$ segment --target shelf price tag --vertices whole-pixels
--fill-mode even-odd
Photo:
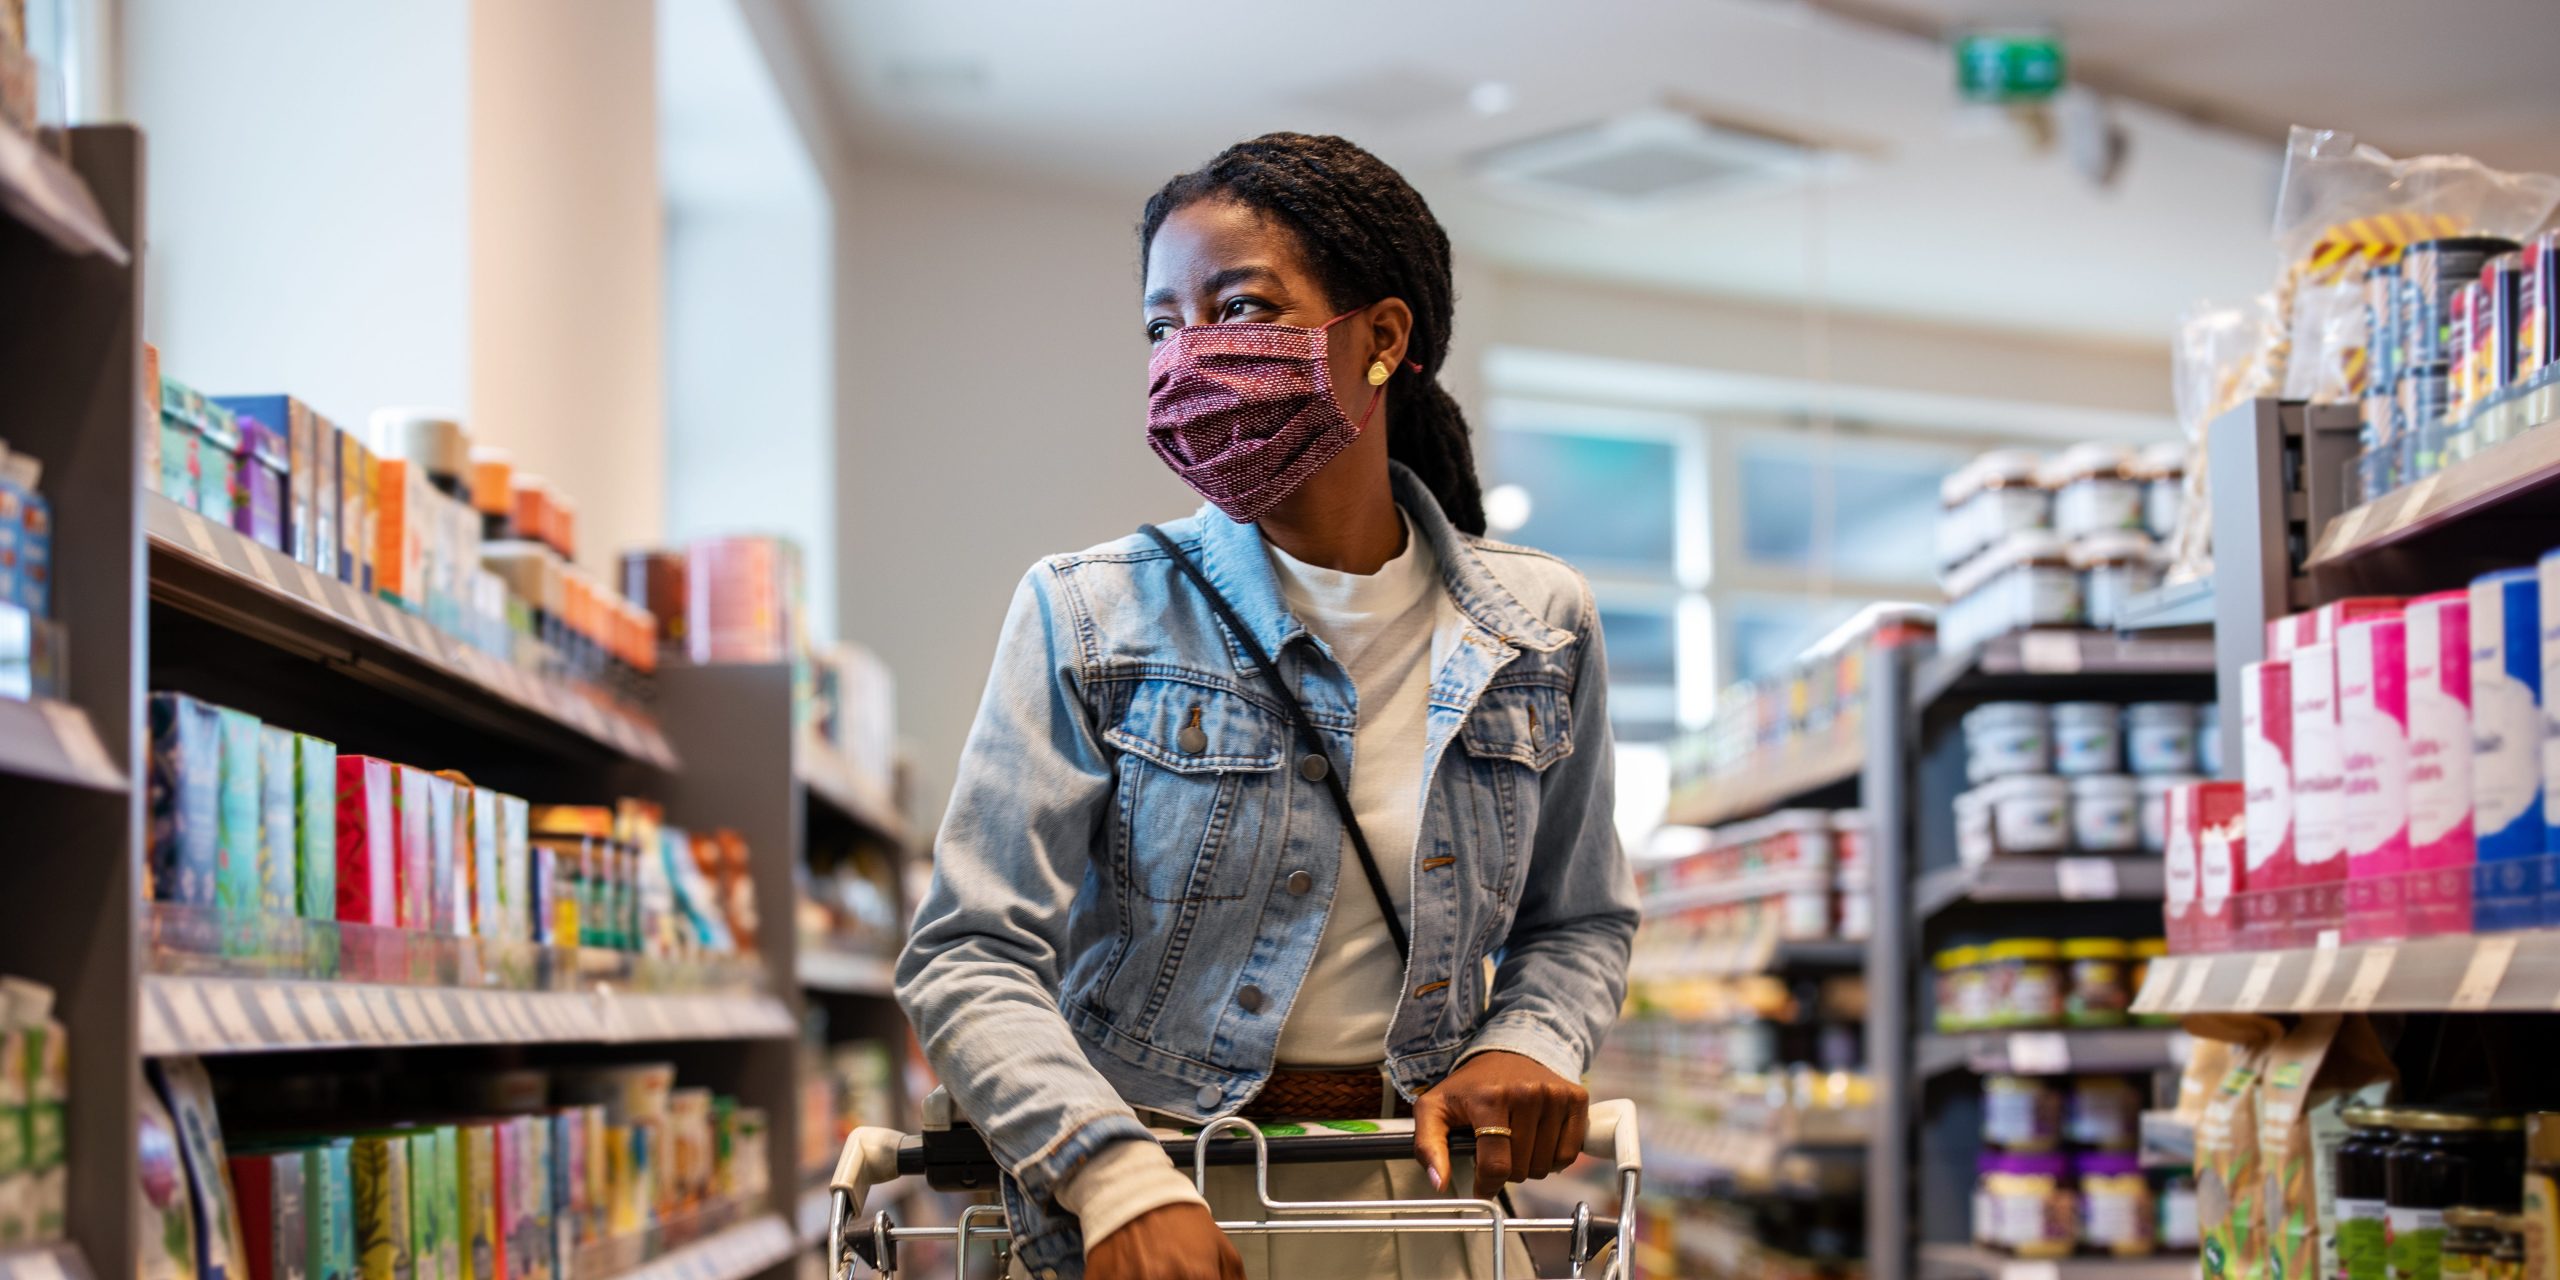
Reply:
[[[2334,946],[2325,946],[2314,949],[2302,984],[2291,1005],[2292,1012],[2309,1012],[2320,1008],[2320,997],[2336,966],[2340,951]]]
[[[2519,939],[2514,934],[2494,934],[2480,937],[2450,1002],[2451,1009],[2462,1011],[2478,1011],[2487,1009],[2493,1001],[2518,945]]]
[[[189,543],[200,556],[216,563],[223,562],[218,545],[213,539],[206,523],[198,513],[181,508],[178,513],[181,526]]]
[[[272,592],[282,594],[285,589],[267,562],[267,556],[261,546],[253,544],[243,547],[243,557],[247,564],[250,575]]]
[[[177,1023],[179,1048],[187,1050],[224,1047],[228,1042],[207,1008],[197,984],[185,981],[161,984],[166,1007]]]
[[[2168,957],[2153,961],[2147,970],[2142,988],[2137,993],[2129,1012],[2143,1014],[2160,1013],[2180,979],[2183,960],[2177,957]]]
[[[2256,1012],[2263,1006],[2283,958],[2279,953],[2262,953],[2253,959],[2235,1003],[2235,1008],[2241,1012]]]
[[[2007,1039],[2008,1071],[2024,1075],[2067,1075],[2071,1069],[2068,1041],[2060,1032],[2022,1032],[2009,1035]]]
[[[465,1033],[470,1040],[483,1041],[494,1039],[495,1033],[487,1017],[485,1008],[487,997],[478,993],[469,993],[458,1001],[459,1020]]]
[[[377,1025],[357,990],[349,988],[332,993],[330,998],[349,1029],[355,1041],[360,1044],[378,1044],[384,1041],[384,1031]]]
[[[365,987],[358,992],[358,1005],[376,1028],[382,1042],[390,1043],[412,1038],[422,1033],[423,1029],[412,1031],[404,1027],[388,994],[379,987]]]
[[[347,1033],[341,1027],[323,987],[305,984],[296,986],[293,993],[303,1021],[312,1034],[314,1043],[333,1044],[347,1040]]]
[[[2199,956],[2189,959],[2181,975],[2181,984],[2163,1011],[2177,1015],[2191,1012],[2201,1000],[2213,968],[2212,958]]]
[[[2059,896],[2067,901],[2113,900],[2119,895],[2119,883],[2115,864],[2111,859],[2091,857],[2066,857],[2056,861],[2056,883]]]
[[[424,996],[423,1003],[426,1014],[438,1038],[449,1043],[461,1040],[459,1030],[449,1011],[451,996],[444,992],[429,992]]]
[[[2367,502],[2341,514],[2333,519],[2330,536],[2324,554],[2334,554],[2354,545],[2375,504]]]
[[[279,1042],[296,1045],[310,1043],[311,1036],[295,1013],[286,992],[275,983],[262,983],[253,990],[260,1012]]]
[[[233,982],[217,980],[206,984],[203,989],[206,1002],[227,1038],[235,1045],[248,1046],[262,1043],[262,1038],[251,1021],[237,985]]]
[[[2407,491],[2403,500],[2395,511],[2391,530],[2395,532],[2416,522],[2425,516],[2443,473],[2439,471],[2423,478]]]
[[[312,603],[323,608],[328,608],[328,603],[321,580],[311,566],[297,561],[295,565],[297,584],[302,595]]]
[[[2020,661],[2023,669],[2030,674],[2072,674],[2082,669],[2082,654],[2079,635],[2068,632],[2029,630],[2021,636],[2019,644]]]
[[[2388,979],[2396,957],[2396,947],[2385,945],[2370,948],[2361,956],[2342,1001],[2343,1008],[2350,1012],[2364,1012],[2372,1008]]]
[[[2059,1280],[2060,1274],[2059,1263],[2047,1260],[2022,1260],[2005,1262],[1999,1268],[1999,1280]]]

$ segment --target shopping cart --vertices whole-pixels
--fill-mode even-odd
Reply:
[[[1506,1248],[1511,1236],[1566,1235],[1571,1279],[1626,1280],[1632,1254],[1641,1166],[1636,1110],[1629,1100],[1592,1103],[1585,1153],[1613,1162],[1620,1214],[1613,1220],[1595,1216],[1585,1201],[1564,1217],[1516,1217],[1489,1199],[1278,1201],[1269,1192],[1269,1167],[1278,1164],[1372,1161],[1412,1158],[1411,1121],[1259,1125],[1233,1116],[1214,1119],[1194,1133],[1155,1131],[1177,1166],[1191,1169],[1205,1195],[1207,1167],[1253,1165],[1263,1218],[1217,1224],[1231,1236],[1294,1233],[1481,1233],[1490,1239],[1492,1280],[1505,1280]],[[999,1169],[981,1135],[956,1114],[946,1092],[937,1089],[926,1101],[923,1132],[915,1135],[865,1126],[848,1138],[833,1176],[828,1241],[830,1280],[852,1280],[857,1259],[886,1280],[899,1276],[899,1249],[907,1242],[934,1241],[952,1245],[954,1277],[964,1277],[975,1245],[1001,1261],[1009,1248],[1010,1233],[999,1205],[968,1206],[950,1226],[901,1227],[884,1208],[864,1222],[858,1217],[872,1187],[919,1174],[936,1190],[980,1193],[995,1188]],[[1452,1153],[1472,1153],[1473,1135],[1452,1133]]]

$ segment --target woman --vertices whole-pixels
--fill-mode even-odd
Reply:
[[[1434,378],[1448,354],[1452,297],[1447,238],[1417,193],[1381,161],[1342,139],[1277,133],[1237,145],[1150,199],[1141,225],[1152,447],[1209,505],[1165,530],[1042,561],[1017,589],[937,847],[935,876],[898,969],[900,997],[935,1068],[1002,1161],[1020,1264],[1037,1280],[1208,1280],[1251,1273],[1455,1275],[1473,1268],[1454,1236],[1256,1238],[1250,1269],[1145,1127],[1224,1114],[1346,1120],[1412,1112],[1419,1165],[1275,1169],[1280,1198],[1425,1197],[1454,1182],[1447,1131],[1475,1131],[1474,1196],[1569,1164],[1583,1136],[1587,1096],[1575,1082],[1619,1006],[1636,910],[1615,831],[1602,643],[1588,586],[1552,556],[1488,542],[1464,419]],[[1259,1217],[1246,1174],[1212,1180],[1220,1215]]]

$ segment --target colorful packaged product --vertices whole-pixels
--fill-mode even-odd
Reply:
[[[261,725],[259,747],[262,840],[258,868],[260,910],[269,915],[290,916],[298,912],[298,832],[295,819],[297,802],[297,747],[294,733],[278,725]]]
[[[2481,930],[2508,930],[2544,924],[2539,901],[2543,879],[2544,829],[2542,775],[2545,727],[2542,715],[2538,575],[2535,569],[2522,568],[2481,576],[2469,588],[2473,824],[2479,864],[2474,883],[2474,923]]]
[[[254,1280],[306,1280],[311,1274],[311,1227],[306,1179],[308,1171],[302,1150],[287,1150],[232,1155],[229,1164],[246,1248],[247,1274]]]
[[[334,520],[330,518],[338,499],[333,491],[323,500],[321,493],[335,478],[324,472],[323,453],[335,454],[334,426],[304,403],[284,394],[217,397],[217,402],[273,431],[283,442],[283,459],[273,465],[281,480],[281,539],[269,544],[325,574],[334,569]],[[326,546],[330,553],[324,562],[321,552]]]
[[[2420,936],[2471,931],[2472,868],[2476,861],[2472,816],[2469,592],[2458,590],[2429,595],[2410,602],[2405,616],[2408,680],[2410,863],[2413,871],[2407,896],[2411,933]]]
[[[2190,933],[2199,951],[2224,951],[2238,944],[2239,920],[2235,898],[2253,888],[2247,877],[2246,840],[2246,788],[2241,782],[2215,781],[2180,784],[2167,792],[2167,819],[2173,845],[2183,841],[2193,848],[2196,867],[2196,896]]]
[[[411,1141],[404,1131],[360,1134],[350,1140],[350,1165],[353,1190],[353,1221],[360,1280],[425,1280],[417,1268],[416,1237],[412,1219]]]
[[[306,1250],[310,1280],[354,1280],[356,1263],[353,1205],[354,1192],[350,1164],[351,1141],[341,1138],[306,1146],[302,1152],[305,1164],[306,1215],[310,1230]]]
[[[34,1184],[27,1122],[32,1094],[21,1031],[9,1006],[15,1002],[0,996],[0,1247],[24,1244],[35,1236]],[[0,990],[20,980],[0,978]]]
[[[452,774],[440,773],[427,777],[429,837],[429,929],[446,934],[466,933],[469,919],[467,865],[457,860],[459,836],[456,818],[468,808],[463,791]]]
[[[503,918],[509,923],[504,936],[513,941],[526,942],[535,940],[536,900],[529,822],[529,803],[519,796],[498,795],[500,856],[499,900]]]
[[[2243,913],[2244,929],[2255,925],[2262,914],[2273,924],[2281,901],[2272,891],[2297,882],[2293,829],[2293,701],[2291,664],[2283,659],[2246,664],[2241,670],[2243,784],[2245,789],[2246,865],[2243,875],[2253,889]],[[2270,945],[2291,945],[2286,939],[2270,938]]]
[[[432,774],[408,765],[395,765],[397,842],[398,925],[411,930],[432,931],[435,927],[432,828],[435,797]]]
[[[197,1280],[197,1225],[176,1123],[154,1086],[142,1082],[137,1095],[138,1177],[134,1192],[137,1280]]]
[[[387,929],[401,924],[399,867],[401,846],[394,766],[385,760],[344,754],[335,761],[338,783],[336,825],[337,851],[336,890],[336,919],[342,922]]]
[[[453,1129],[446,1125],[411,1130],[411,1212],[418,1280],[459,1280],[458,1219],[460,1210],[458,1156]]]
[[[215,906],[219,861],[221,736],[220,720],[214,707],[183,694],[160,692],[149,695],[148,716],[151,745],[148,797],[150,832],[146,872],[151,900],[208,908]]]
[[[338,755],[334,744],[308,735],[295,734],[294,743],[296,860],[298,875],[298,912],[307,919],[327,920],[336,918],[337,892],[336,788]]]
[[[341,429],[336,434],[338,473],[338,580],[368,594],[372,593],[371,564],[374,536],[369,498],[370,482],[369,453],[354,433]]]
[[[289,550],[286,540],[286,477],[290,464],[290,447],[282,427],[242,414],[243,451],[239,473],[241,501],[234,515],[234,528],[260,544],[281,551]]]
[[[2272,659],[2290,659],[2301,646],[2316,643],[2334,643],[2341,628],[2346,624],[2373,618],[2397,616],[2405,604],[2402,598],[2374,596],[2339,599],[2314,609],[2275,619],[2267,624],[2267,658]]]
[[[55,996],[50,987],[13,977],[0,980],[7,994],[11,1027],[10,1051],[25,1081],[24,1154],[28,1211],[33,1239],[49,1240],[62,1238],[67,1207],[67,1149],[68,1055],[65,1027],[53,1013]]]
[[[2342,627],[2338,639],[2344,823],[2348,863],[2346,936],[2350,942],[2407,936],[2403,878],[2409,867],[2406,632],[2401,618],[2370,619]]]
[[[2560,363],[2560,230],[2543,232],[2524,245],[2518,281],[2518,314],[2516,379],[2519,384],[2532,380],[2541,370]]]
[[[220,730],[220,789],[216,905],[221,915],[230,921],[247,920],[260,910],[264,888],[262,875],[264,792],[261,755],[262,725],[256,716],[230,708],[215,708]]]
[[[241,1235],[211,1083],[200,1059],[182,1057],[159,1059],[154,1065],[162,1095],[175,1126],[193,1200],[195,1221],[203,1226],[197,1237],[196,1274],[203,1280],[235,1280],[246,1275],[246,1247]]]
[[[510,1280],[505,1250],[506,1240],[498,1188],[496,1124],[465,1124],[457,1127],[460,1213],[459,1255],[463,1280]]]
[[[424,615],[427,606],[426,551],[427,520],[426,499],[430,491],[419,465],[399,458],[385,457],[378,460],[374,513],[376,519],[375,592]]]
[[[558,1273],[551,1217],[553,1212],[552,1129],[548,1117],[526,1116],[512,1119],[499,1128],[501,1187],[507,1202],[507,1255],[511,1280],[552,1280]]]
[[[205,518],[226,528],[233,528],[239,503],[243,437],[235,414],[219,405],[205,401],[198,429],[198,487],[196,508]]]
[[[2320,641],[2297,647],[2289,660],[2294,814],[2291,891],[2283,895],[2289,917],[2325,928],[2341,918],[2346,867],[2343,742],[2338,718],[2336,642]]]
[[[509,934],[502,899],[502,823],[499,793],[474,787],[469,792],[468,864],[472,903],[467,931],[486,939],[507,941]]]

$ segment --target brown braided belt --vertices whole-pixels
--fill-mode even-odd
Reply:
[[[1410,1116],[1410,1104],[1387,1086],[1378,1067],[1363,1067],[1337,1070],[1276,1070],[1256,1096],[1241,1109],[1240,1115],[1253,1120],[1290,1119],[1333,1120],[1378,1119],[1385,1115]],[[1392,1100],[1392,1113],[1383,1109]]]

